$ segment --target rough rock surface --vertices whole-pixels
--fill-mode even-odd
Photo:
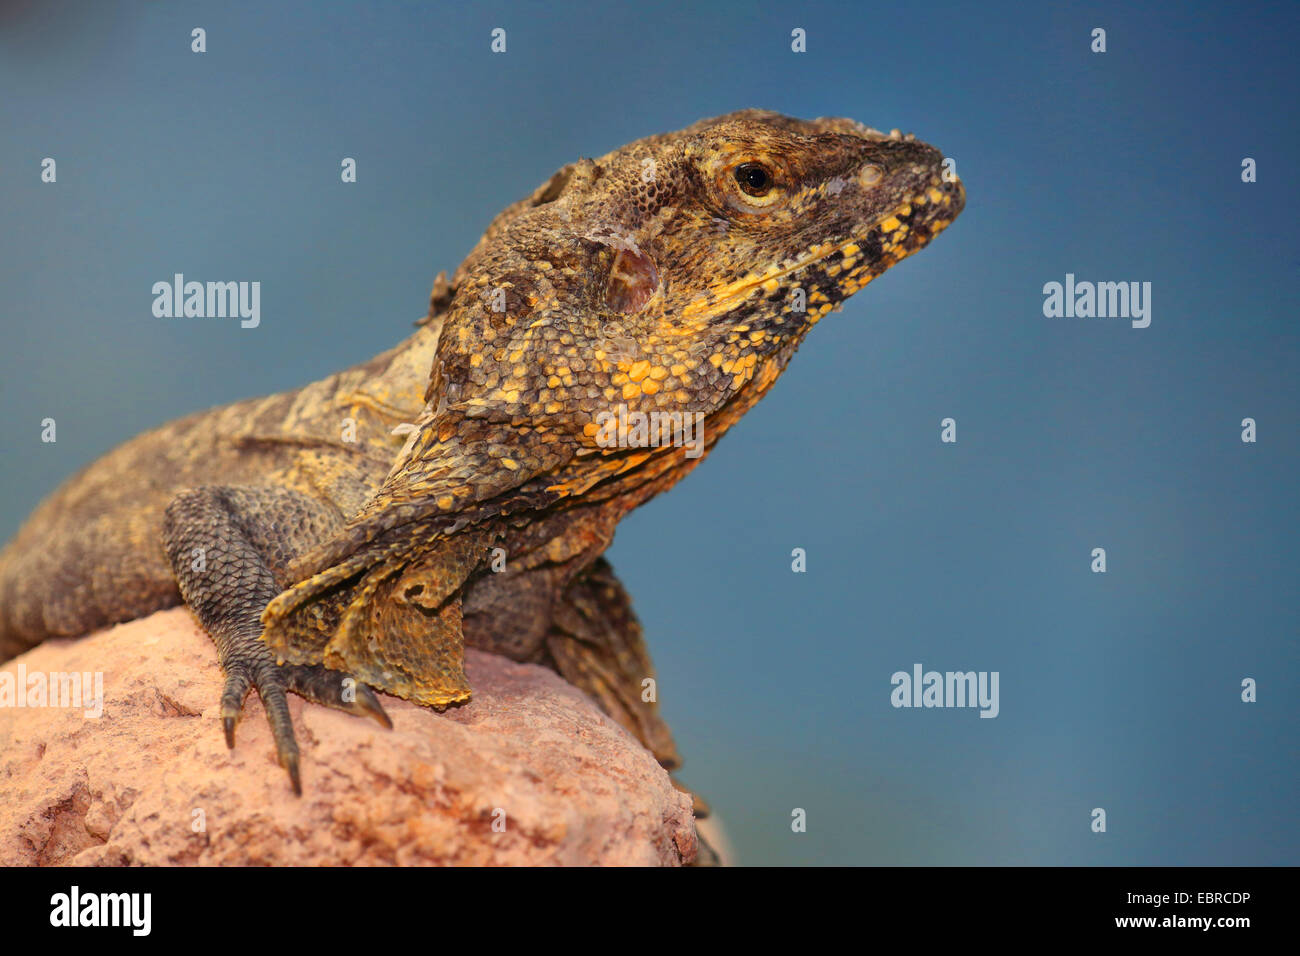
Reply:
[[[233,752],[226,749],[218,719],[222,676],[211,644],[185,609],[174,609],[77,640],[52,641],[0,666],[9,673],[103,672],[104,714],[87,719],[83,707],[0,707],[0,865],[337,864],[679,864],[694,859],[697,843],[690,798],[676,790],[651,755],[580,693],[548,670],[470,651],[466,659],[474,701],[441,714],[384,696],[394,729],[290,698],[301,749],[304,797],[293,797],[286,774],[276,763],[268,726],[255,693],[250,697]]]

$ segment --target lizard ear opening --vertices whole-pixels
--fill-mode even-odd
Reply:
[[[643,309],[659,287],[660,280],[655,262],[646,254],[638,250],[620,249],[614,257],[606,287],[605,299],[608,306],[615,311],[626,314],[636,313]]]
[[[584,158],[566,165],[552,175],[548,181],[533,192],[528,201],[530,206],[537,207],[553,202],[561,196],[572,183],[578,187],[594,181],[600,177],[602,171],[592,160]]]
[[[571,163],[563,167],[558,171],[530,197],[530,204],[535,207],[552,202],[560,196],[575,171],[575,164]]]

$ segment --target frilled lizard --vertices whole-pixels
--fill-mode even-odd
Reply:
[[[964,191],[929,145],[843,119],[800,120],[750,109],[564,166],[530,196],[500,212],[449,283],[440,275],[427,319],[400,345],[362,364],[299,389],[191,415],[131,440],[74,476],[39,507],[0,556],[0,661],[52,636],[78,635],[185,601],[214,640],[226,675],[221,714],[229,746],[249,690],[256,686],[268,714],[281,763],[300,793],[299,757],[286,694],[389,722],[372,688],[438,708],[469,700],[462,662],[464,645],[551,667],[590,695],[670,769],[680,763],[671,735],[641,688],[653,672],[631,604],[603,555],[622,516],[680,480],[773,384],[812,325],[870,280],[931,241],[964,207]],[[667,442],[647,440],[646,428],[608,428],[656,412]],[[703,438],[690,448],[681,421],[702,421]]]

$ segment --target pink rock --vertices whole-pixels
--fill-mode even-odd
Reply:
[[[277,761],[259,698],[250,695],[233,752],[226,749],[218,716],[222,677],[213,646],[185,609],[175,609],[75,640],[51,641],[0,666],[0,693],[9,674],[102,673],[103,716],[87,717],[85,706],[0,706],[0,865],[107,865],[552,864],[677,865],[695,859],[697,840],[690,798],[677,790],[651,755],[582,694],[547,669],[470,651],[466,666],[475,694],[470,704],[440,714],[393,697],[382,697],[395,728],[289,698],[302,755],[303,797],[295,797]]]

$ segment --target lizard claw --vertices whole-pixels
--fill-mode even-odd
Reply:
[[[295,746],[294,751],[289,754],[281,754],[281,761],[290,776],[291,785],[295,795],[301,797],[303,792],[300,778],[299,757]]]
[[[357,684],[356,691],[356,708],[355,713],[367,715],[372,717],[387,729],[392,729],[393,724],[374,692],[367,684]]]
[[[235,730],[241,716],[245,700],[253,685],[244,667],[228,670],[221,700],[221,706],[223,726],[226,742],[229,749],[233,749],[235,745]]]

